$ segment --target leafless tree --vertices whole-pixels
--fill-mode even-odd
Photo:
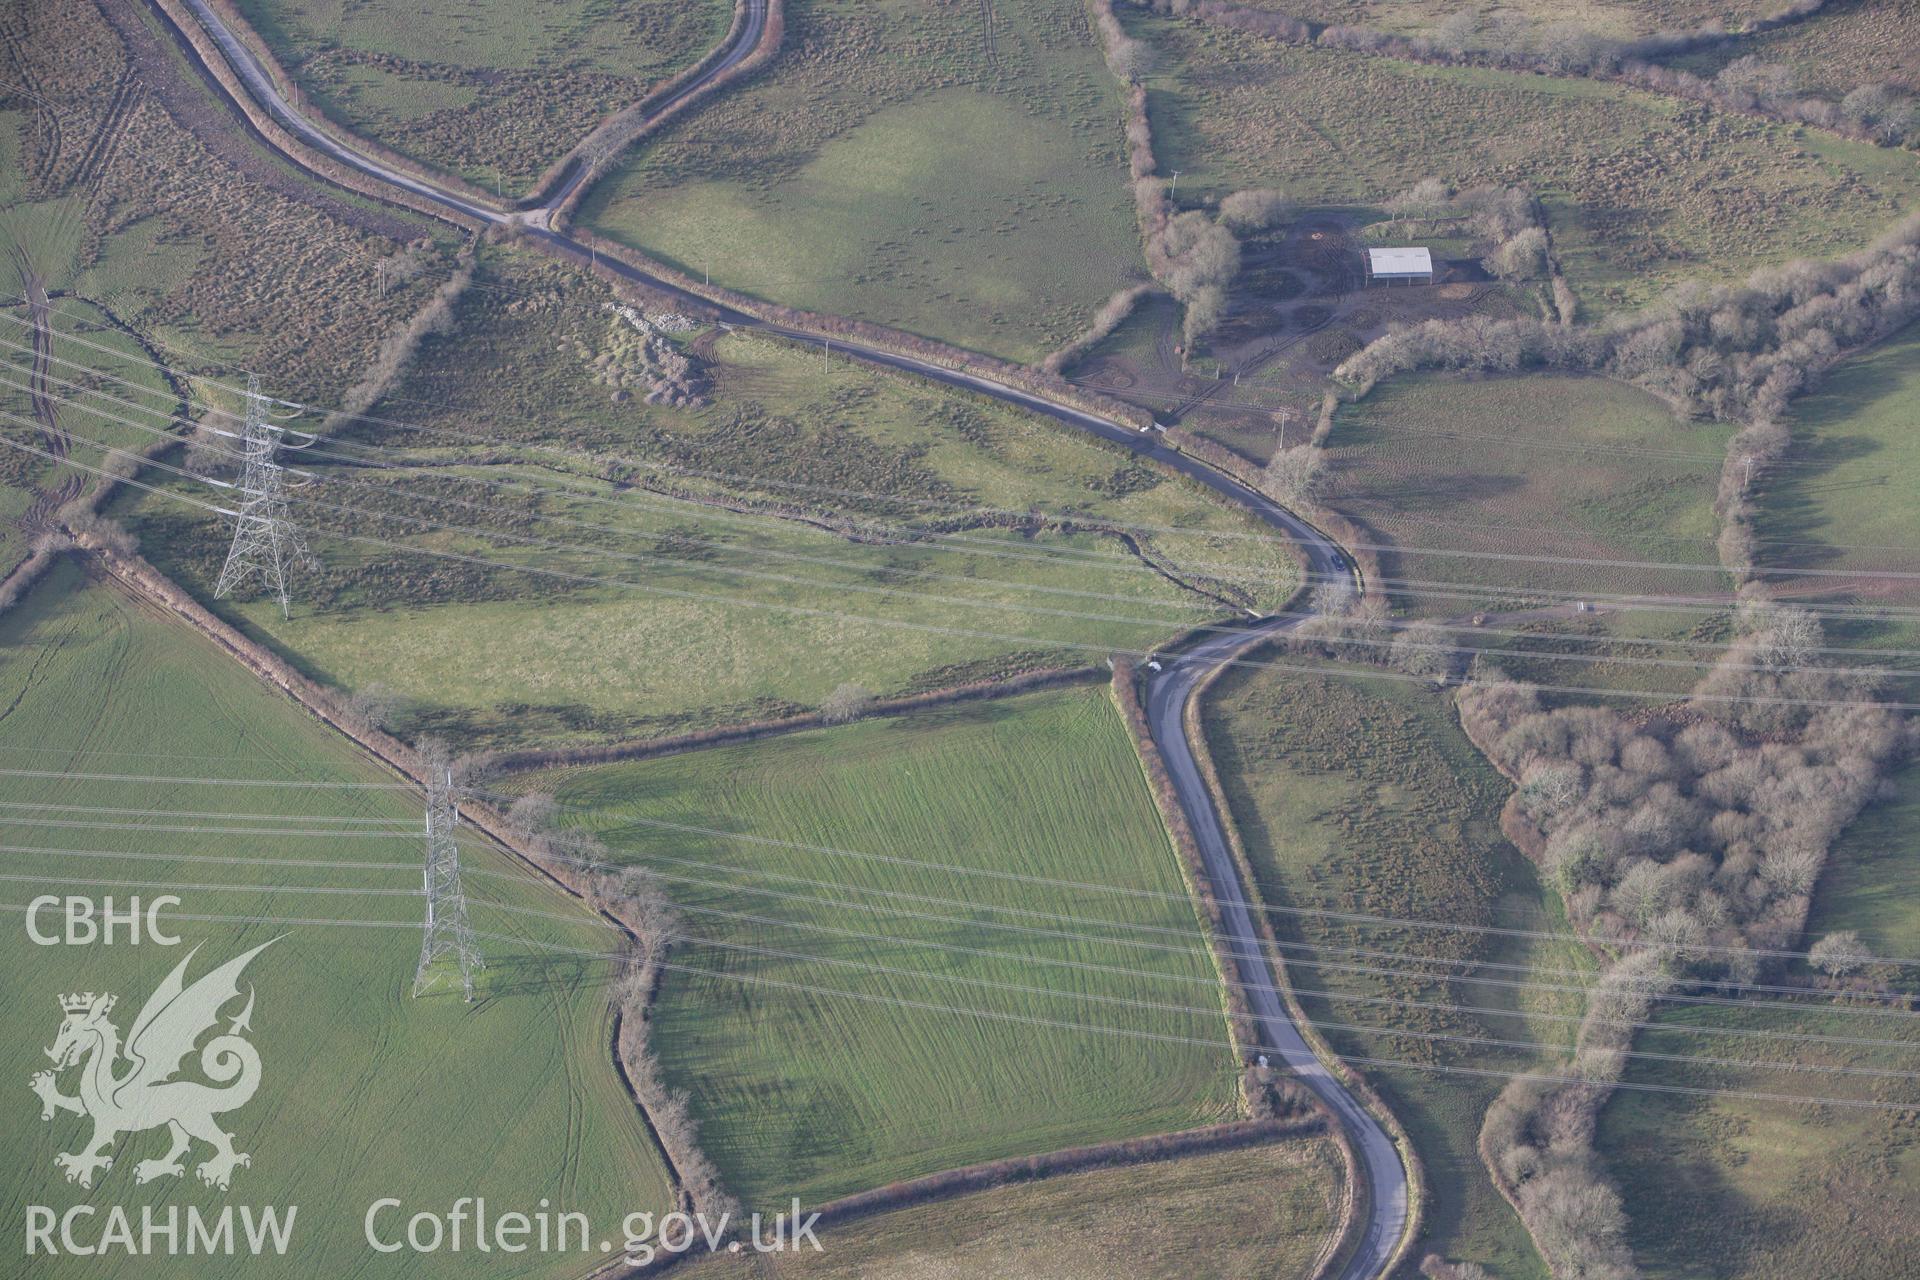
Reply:
[[[522,795],[513,802],[507,813],[508,820],[518,831],[529,834],[538,834],[548,830],[558,812],[558,803],[551,794],[541,791],[533,791]]]
[[[1219,211],[1221,222],[1237,235],[1246,235],[1270,229],[1292,216],[1294,203],[1280,191],[1268,188],[1235,191],[1222,199]]]
[[[1754,55],[1745,55],[1724,67],[1713,80],[1720,89],[1735,93],[1745,93],[1758,98],[1787,96],[1794,91],[1794,77],[1791,68],[1767,62]]]
[[[1452,633],[1438,624],[1428,621],[1417,621],[1399,630],[1389,650],[1389,663],[1396,669],[1409,675],[1437,677],[1447,674],[1453,660]]]
[[[1418,182],[1406,191],[1388,200],[1385,205],[1386,210],[1397,220],[1434,222],[1449,216],[1453,213],[1453,188],[1438,177],[1429,177]]]
[[[1873,953],[1863,944],[1855,931],[1847,930],[1829,933],[1810,949],[1809,960],[1814,966],[1835,977],[1840,977],[1858,971],[1874,961]]]
[[[1434,41],[1442,48],[1454,53],[1462,53],[1472,46],[1480,30],[1480,16],[1473,11],[1461,10],[1442,20],[1435,28]]]
[[[1322,450],[1310,444],[1277,450],[1267,464],[1263,472],[1266,489],[1282,502],[1310,502],[1324,491],[1327,478]]]
[[[1520,231],[1502,243],[1484,260],[1484,264],[1491,273],[1503,279],[1516,280],[1535,278],[1546,273],[1548,242],[1546,232],[1538,227],[1530,227]]]
[[[374,681],[354,691],[347,703],[348,712],[372,728],[386,730],[392,729],[402,705],[402,699],[392,688]]]
[[[821,704],[821,715],[826,722],[832,724],[844,724],[860,718],[869,713],[874,702],[874,694],[866,687],[858,683],[846,682],[836,687]]]

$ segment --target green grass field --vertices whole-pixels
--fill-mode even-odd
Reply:
[[[183,626],[156,616],[62,562],[0,625],[0,769],[145,776],[153,780],[0,778],[11,905],[44,893],[180,895],[180,913],[218,918],[172,921],[187,943],[203,947],[190,976],[278,935],[246,975],[258,992],[252,1025],[264,1068],[260,1095],[223,1119],[254,1160],[234,1176],[234,1203],[299,1205],[293,1250],[300,1274],[403,1276],[472,1275],[472,1254],[373,1255],[362,1240],[361,1216],[382,1195],[437,1209],[468,1193],[530,1210],[544,1196],[613,1227],[626,1212],[669,1207],[667,1179],[611,1063],[604,972],[552,948],[604,949],[607,936],[563,896],[474,844],[467,850],[468,885],[488,964],[473,1007],[448,994],[409,999],[418,945],[419,800],[404,790],[352,789],[392,779]],[[9,911],[4,989],[15,1113],[0,1192],[6,1250],[20,1257],[25,1205],[127,1205],[216,1206],[223,1201],[191,1178],[135,1187],[133,1162],[162,1152],[163,1134],[122,1138],[118,1161],[88,1193],[62,1181],[53,1156],[84,1141],[83,1122],[67,1114],[41,1125],[24,1088],[61,1016],[54,997],[67,991],[114,991],[121,1031],[187,947],[35,947]],[[269,1264],[238,1258],[129,1259],[36,1259],[35,1276],[246,1276]],[[488,1276],[575,1276],[589,1259],[526,1254],[487,1269]],[[165,778],[293,779],[308,786],[243,787],[166,782]]]
[[[1804,1105],[1724,1094],[1714,1097],[1622,1090],[1603,1112],[1596,1145],[1623,1190],[1632,1244],[1646,1274],[1656,1280],[1709,1276],[1731,1280],[1789,1275],[1827,1275],[1890,1280],[1912,1274],[1911,1243],[1920,1227],[1914,1192],[1920,1185],[1920,1141],[1909,1113]],[[1836,1067],[1910,1071],[1919,1042],[1907,1019],[1861,1016],[1838,1008],[1788,1016],[1760,1011],[1696,1009],[1663,1017],[1663,1030],[1640,1035],[1637,1049],[1790,1062],[1802,1070],[1711,1067],[1641,1060],[1626,1073],[1627,1084],[1762,1092],[1790,1096],[1840,1096],[1916,1105],[1913,1083],[1806,1073]],[[1739,1028],[1906,1041],[1904,1049],[1869,1049],[1809,1044],[1796,1048],[1729,1034]],[[1920,935],[1908,930],[1903,954],[1911,955]],[[1702,1028],[1706,1034],[1679,1034],[1680,1025]]]
[[[1258,1275],[1279,1280],[1303,1280],[1337,1223],[1336,1202],[1344,1176],[1338,1154],[1326,1140],[1311,1139],[1139,1166],[1100,1170],[1000,1188],[864,1219],[821,1233],[822,1251],[779,1256],[780,1275],[820,1280],[877,1280],[882,1276],[931,1280],[981,1274],[982,1258],[991,1258],[992,1275],[1003,1280],[1102,1280],[1120,1274],[1140,1280],[1184,1280],[1195,1275]],[[716,1255],[687,1270],[695,1280],[749,1280],[764,1274],[765,1259]]]
[[[1547,202],[1556,249],[1570,283],[1590,314],[1638,306],[1681,279],[1737,280],[1757,266],[1863,245],[1920,197],[1920,174],[1906,155],[1806,129],[1794,130],[1592,80],[1418,65],[1332,51],[1290,47],[1188,22],[1128,19],[1133,30],[1163,53],[1165,72],[1151,81],[1149,106],[1160,168],[1182,172],[1181,193],[1216,196],[1239,187],[1277,185],[1307,204],[1371,205],[1433,175],[1463,186],[1487,182],[1528,186]]]
[[[1020,0],[928,6],[901,0],[797,0],[786,7],[787,35],[782,57],[756,81],[674,124],[587,196],[579,221],[715,283],[787,305],[866,319],[1012,359],[1034,362],[1080,328],[1106,295],[1143,272],[1121,148],[1119,91],[1101,63],[1078,0]]]
[[[722,0],[641,0],[616,6],[588,0],[564,0],[530,9],[493,0],[433,0],[426,4],[357,4],[339,0],[237,0],[240,10],[317,107],[338,123],[409,156],[492,187],[497,169],[507,187],[517,192],[589,132],[602,116],[641,99],[650,89],[703,57],[724,38],[733,8]]]
[[[654,867],[686,911],[690,936],[673,961],[709,973],[668,973],[660,998],[657,1037],[669,1083],[691,1091],[706,1149],[741,1197],[757,1207],[820,1199],[982,1160],[1190,1127],[1233,1115],[1236,1063],[1228,1048],[1213,968],[1134,752],[1107,689],[1078,687],[648,761],[531,775],[514,784],[554,789],[571,820],[600,834],[620,859]],[[1010,874],[1103,887],[1068,888],[1000,878]],[[1191,1039],[1146,1041],[1082,1027]],[[1010,992],[980,982],[1040,988]]]
[[[1891,777],[1891,795],[1869,808],[1847,828],[1833,851],[1816,890],[1808,925],[1808,937],[1817,938],[1834,931],[1853,929],[1876,954],[1886,956],[1914,956],[1920,946],[1920,886],[1910,872],[1915,858],[1920,852],[1920,766],[1910,764]],[[1904,987],[1920,985],[1920,974],[1905,968],[1897,976]]]
[[[1728,430],[1723,424],[1681,424],[1653,397],[1627,385],[1597,378],[1534,376],[1466,380],[1439,375],[1394,379],[1339,413],[1327,449],[1336,473],[1329,500],[1378,535],[1396,603],[1416,614],[1457,619],[1555,604],[1585,594],[1701,595],[1727,589],[1723,574],[1654,565],[1718,565],[1712,505]],[[1516,617],[1499,625],[1542,632],[1541,642],[1490,636],[1483,643],[1491,648],[1554,647],[1543,636],[1562,631],[1597,637],[1713,639],[1718,620],[1695,612],[1604,612],[1574,617]],[[1550,684],[1599,684],[1681,690],[1699,677],[1695,669],[1500,658],[1516,674]],[[1574,652],[1685,658],[1693,652],[1569,641]],[[1555,560],[1626,562],[1616,566]]]
[[[1790,422],[1794,443],[1785,465],[1776,469],[1757,490],[1763,555],[1769,565],[1785,568],[1913,570],[1920,531],[1911,503],[1900,499],[1920,483],[1920,443],[1910,428],[1912,398],[1920,392],[1920,330],[1913,329],[1844,362],[1794,407]],[[1876,601],[1887,604],[1910,603],[1915,592],[1896,581],[1876,585]]]
[[[1036,416],[755,337],[706,335],[711,403],[700,410],[613,400],[584,357],[621,324],[579,277],[506,263],[484,281],[513,282],[515,292],[474,288],[455,333],[428,345],[378,415],[503,441],[500,447],[364,423],[353,431],[415,467],[401,474],[333,469],[306,511],[324,570],[304,577],[291,623],[265,600],[213,604],[290,654],[317,677],[352,688],[386,683],[415,705],[410,727],[445,732],[467,746],[638,736],[813,707],[848,680],[889,695],[1041,666],[1095,663],[1112,649],[1149,650],[1180,628],[1248,606],[1278,608],[1299,580],[1291,552],[1266,529],[1187,482]],[[203,593],[218,575],[226,537],[210,514],[145,496],[121,507],[157,564]],[[352,532],[627,584],[597,586],[346,543],[328,532]],[[432,533],[396,523],[378,529],[344,506],[472,527],[474,534]],[[1073,524],[1019,528],[1033,509]],[[539,492],[562,483],[581,492],[567,498]],[[575,547],[528,546],[528,537]]]
[[[1203,709],[1207,737],[1264,898],[1268,905],[1559,932],[1566,923],[1527,861],[1500,836],[1497,822],[1508,788],[1459,731],[1449,699],[1417,687],[1362,675],[1305,677],[1244,666],[1225,676]],[[1477,965],[1522,967],[1480,971],[1506,981],[1533,976],[1576,987],[1591,964],[1575,944],[1349,923],[1276,913],[1280,939],[1312,948],[1290,966],[1291,979],[1314,1021],[1513,1041],[1539,1046],[1532,1050],[1448,1043],[1380,1032],[1325,1031],[1336,1052],[1441,1067],[1512,1071],[1548,1066],[1569,1045],[1583,1002],[1577,992],[1527,991],[1420,974],[1471,974]],[[1475,1149],[1481,1121],[1500,1081],[1421,1069],[1364,1067],[1419,1149],[1431,1194],[1425,1235],[1414,1254],[1480,1262],[1501,1277],[1545,1277],[1544,1268],[1519,1220],[1495,1191]],[[1489,1012],[1467,1013],[1365,1002],[1380,999],[1477,1006]],[[1400,971],[1394,977],[1317,967],[1306,960]],[[1341,946],[1416,958],[1420,963],[1341,955]]]

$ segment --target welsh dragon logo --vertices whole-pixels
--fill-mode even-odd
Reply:
[[[172,1145],[163,1157],[138,1161],[135,1183],[184,1174],[183,1159],[195,1138],[213,1147],[212,1155],[195,1168],[201,1182],[227,1190],[235,1167],[250,1165],[250,1156],[234,1150],[233,1137],[215,1122],[215,1116],[242,1107],[255,1095],[261,1079],[260,1056],[247,1038],[255,998],[250,987],[244,1009],[230,1019],[227,1031],[208,1040],[199,1053],[200,1072],[221,1087],[174,1078],[202,1035],[220,1021],[220,1009],[239,995],[238,979],[245,966],[272,941],[242,954],[186,986],[183,979],[197,947],[160,984],[133,1021],[123,1046],[119,1031],[109,1019],[117,998],[90,992],[59,997],[64,1018],[53,1046],[45,1051],[55,1066],[32,1076],[30,1086],[43,1102],[42,1120],[64,1111],[93,1120],[93,1138],[78,1151],[55,1156],[68,1181],[90,1189],[96,1174],[113,1166],[113,1147],[120,1135],[166,1126]],[[76,1065],[80,1070],[76,1097],[59,1093],[57,1075]]]

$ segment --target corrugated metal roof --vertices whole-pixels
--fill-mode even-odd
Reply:
[[[1430,251],[1425,247],[1387,247],[1368,249],[1370,269],[1374,275],[1394,275],[1431,274],[1433,269]]]

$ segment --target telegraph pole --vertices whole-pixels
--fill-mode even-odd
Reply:
[[[242,449],[244,468],[239,490],[245,496],[235,516],[236,524],[229,554],[214,588],[214,598],[225,598],[238,584],[256,575],[282,604],[283,618],[289,615],[289,572],[296,564],[312,566],[314,561],[288,511],[284,469],[274,458],[282,443],[282,429],[266,422],[265,404],[256,375],[249,375]]]
[[[485,968],[468,921],[454,828],[457,821],[457,799],[449,766],[435,766],[428,784],[425,833],[426,847],[424,886],[426,901],[423,942],[413,987],[415,998],[447,981],[450,976],[439,962],[450,958],[458,964],[464,999],[470,1004],[473,998],[473,971]]]

